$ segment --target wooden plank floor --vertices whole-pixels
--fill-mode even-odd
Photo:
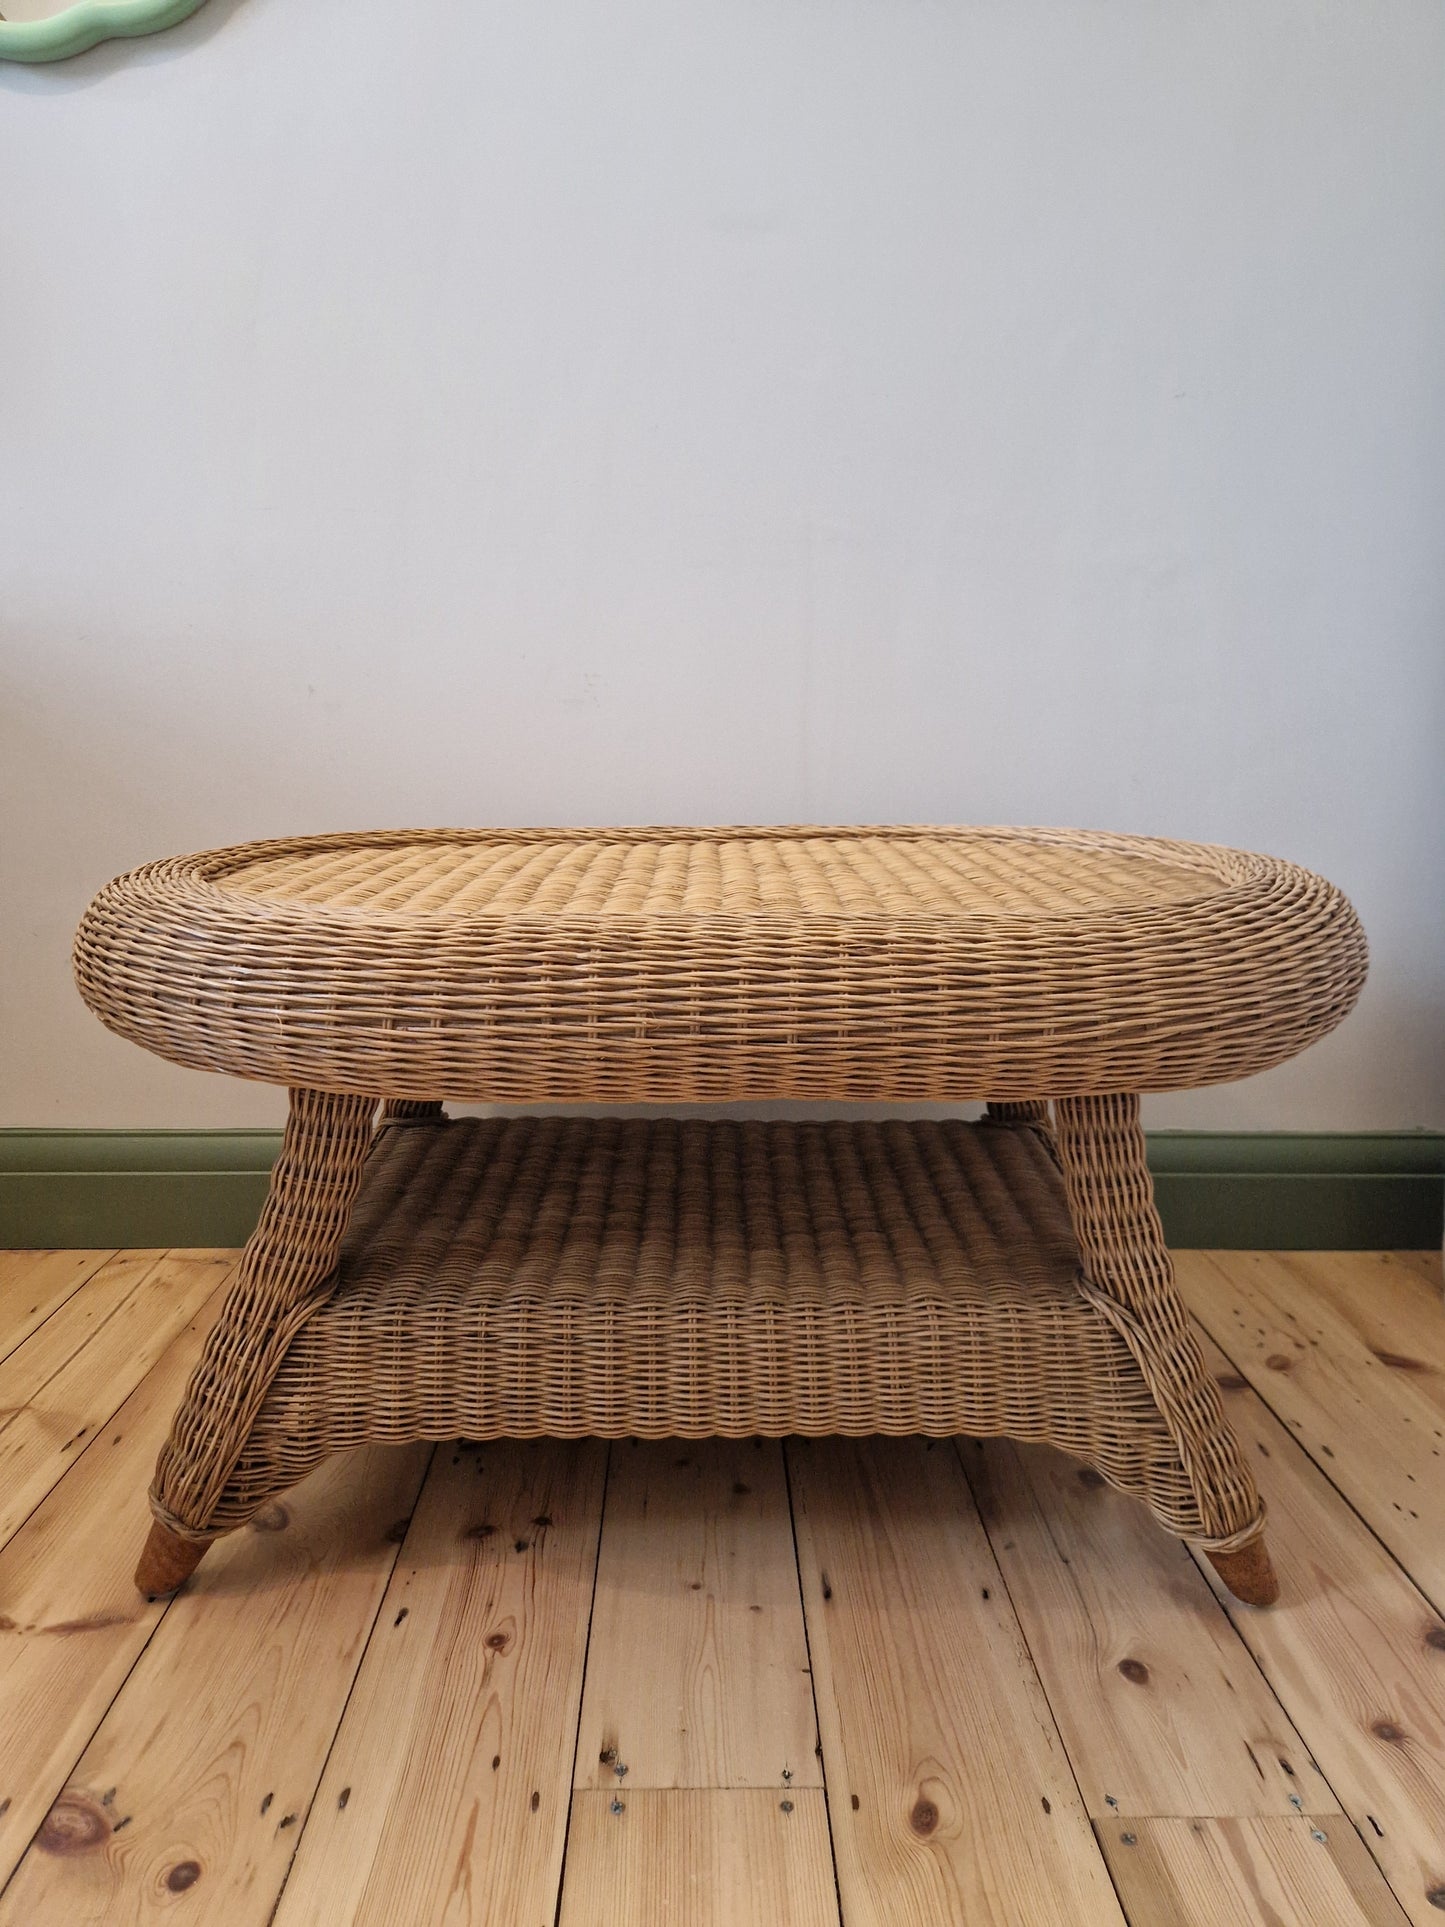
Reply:
[[[148,1604],[130,1586],[151,1462],[217,1305],[234,1253],[0,1253],[0,1927],[189,1921],[233,1927],[463,1927],[1092,1927],[1429,1927],[1445,1918],[1445,1314],[1434,1254],[1182,1253],[1180,1279],[1229,1412],[1271,1506],[1282,1602],[1265,1613],[1237,1606],[1206,1566],[1082,1466],[1012,1441],[537,1442],[368,1451],[331,1462],[211,1554],[172,1604]]]

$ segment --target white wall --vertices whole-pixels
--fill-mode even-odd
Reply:
[[[1250,1084],[1154,1104],[1154,1123],[1346,1129],[1445,1123],[1445,783],[1445,13],[1435,0],[292,0],[217,0],[165,38],[0,77],[0,639],[4,657],[4,1124],[235,1125],[277,1118],[275,1093],[171,1068],[104,1034],[69,986],[68,935],[93,888],[144,857],[285,830],[397,823],[854,819],[1063,821],[1236,842],[1317,866],[1354,896],[1373,939],[1373,979],[1347,1027],[1296,1064]]]

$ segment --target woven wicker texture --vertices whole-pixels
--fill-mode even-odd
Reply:
[[[359,1095],[537,1100],[1000,1099],[1193,1086],[1246,1075],[1287,1058],[1340,1021],[1365,975],[1364,938],[1348,902],[1324,880],[1282,861],[1216,848],[1075,831],[883,829],[394,832],[256,844],[148,865],[106,887],[87,911],[74,952],[83,997],[111,1028],[167,1058],[249,1077]]]
[[[158,1461],[146,1584],[176,1584],[207,1539],[240,1522],[333,1449],[453,1435],[960,1432],[1052,1440],[1144,1500],[1167,1528],[1204,1545],[1249,1598],[1272,1597],[1259,1500],[1176,1294],[1144,1158],[1138,1091],[1239,1077],[1288,1057],[1341,1020],[1365,974],[1364,938],[1348,902],[1319,877],[1271,859],[1210,847],[1057,830],[660,830],[400,832],[259,844],[146,866],[103,890],[83,920],[74,955],[82,994],[112,1028],[177,1061],[292,1085],[290,1119],[265,1209]],[[547,1119],[447,1122],[441,1098],[491,1099],[986,1098],[989,1122],[813,1125]]]
[[[331,1452],[370,1441],[521,1436],[966,1432],[1052,1440],[1145,1501],[1171,1530],[1201,1538],[1259,1518],[1253,1487],[1240,1487],[1234,1512],[1204,1515],[1183,1454],[1131,1345],[1079,1290],[1079,1258],[1059,1169],[1040,1130],[956,1123],[816,1124],[496,1118],[384,1130],[367,1170],[331,1295],[293,1336],[209,1521],[213,1531],[239,1522]]]

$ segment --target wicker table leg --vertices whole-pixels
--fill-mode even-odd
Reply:
[[[1148,1172],[1137,1095],[1061,1099],[1055,1106],[1056,1139],[1072,1219],[1085,1268],[1080,1290],[1121,1335],[1140,1368],[1179,1455],[1178,1466],[1155,1469],[1148,1503],[1165,1527],[1200,1545],[1228,1589],[1244,1602],[1264,1606],[1278,1597],[1278,1586],[1263,1539],[1263,1509],[1250,1468],[1244,1462],[1178,1295]]]
[[[1048,1130],[1050,1126],[1049,1107],[1047,1100],[1027,1100],[1005,1101],[990,1100],[986,1107],[987,1121],[1007,1125],[1028,1124]]]
[[[176,1590],[196,1567],[211,1540],[240,1520],[215,1523],[217,1505],[276,1368],[292,1338],[328,1294],[335,1261],[371,1142],[376,1099],[293,1089],[287,1128],[262,1214],[158,1459],[150,1500],[155,1519],[137,1570],[136,1585],[151,1596]]]
[[[387,1099],[383,1104],[380,1119],[382,1125],[394,1123],[441,1123],[446,1121],[442,1100]]]

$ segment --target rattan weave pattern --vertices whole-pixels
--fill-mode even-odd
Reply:
[[[347,1234],[333,1294],[291,1339],[210,1524],[236,1525],[331,1452],[371,1441],[507,1436],[672,1436],[971,1432],[1048,1440],[1095,1464],[1112,1482],[1143,1498],[1171,1530],[1204,1537],[1218,1525],[1203,1519],[1179,1452],[1128,1344],[1079,1294],[1079,1257],[1057,1164],[1038,1129],[956,1123],[812,1124],[553,1119],[471,1120],[382,1131]]]
[[[1273,1598],[1259,1498],[1178,1298],[1145,1164],[1138,1092],[1238,1078],[1290,1057],[1342,1019],[1364,980],[1365,940],[1347,900],[1317,875],[1269,858],[1213,847],[1071,830],[806,829],[384,832],[253,844],[145,866],[102,890],[76,935],[80,991],[108,1026],[168,1058],[291,1086],[291,1113],[266,1205],[158,1461],[142,1586],[173,1588],[211,1537],[239,1523],[328,1452],[367,1440],[523,1435],[959,1431],[1053,1440],[1144,1500],[1167,1528],[1203,1546],[1242,1598]],[[443,1096],[502,1102],[986,1099],[989,1122],[804,1125],[621,1120],[445,1120]]]
[[[92,903],[75,941],[81,994],[112,1029],[179,1063],[325,1091],[499,1101],[952,1100],[1181,1088],[1244,1076],[1293,1055],[1344,1017],[1364,980],[1365,942],[1349,903],[1323,879],[1279,860],[1208,846],[1063,830],[785,830],[423,831],[307,838],[245,846],[148,865],[112,882]]]
[[[1100,846],[1074,847],[1011,835],[818,831],[781,834],[691,832],[639,836],[529,833],[520,837],[361,843],[320,853],[307,849],[255,856],[215,876],[232,893],[384,916],[544,916],[562,918],[773,916],[913,917],[943,914],[1070,915],[1106,906],[1195,900],[1219,893],[1221,878],[1197,862]]]

